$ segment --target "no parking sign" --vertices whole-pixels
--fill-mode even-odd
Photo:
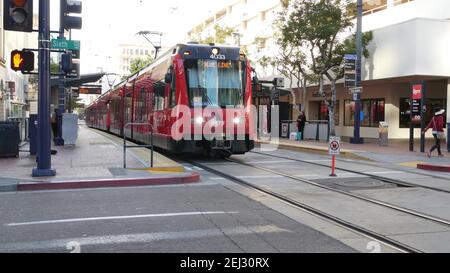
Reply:
[[[332,155],[340,155],[341,145],[341,141],[340,137],[330,137],[329,148],[329,154]]]

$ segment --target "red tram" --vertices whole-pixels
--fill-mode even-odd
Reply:
[[[225,157],[235,154],[243,154],[254,149],[254,124],[252,104],[252,69],[245,55],[240,53],[240,48],[210,45],[179,44],[158,58],[150,65],[133,75],[110,91],[104,94],[88,107],[86,113],[87,126],[116,134],[143,143],[149,143],[151,130],[154,136],[154,146],[175,153],[191,153]],[[129,123],[150,124],[129,127]]]

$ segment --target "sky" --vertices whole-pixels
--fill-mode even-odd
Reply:
[[[111,59],[119,54],[118,45],[124,43],[148,43],[144,38],[135,35],[138,31],[146,30],[163,32],[162,47],[169,47],[184,40],[187,32],[220,8],[233,0],[83,0],[83,30],[73,30],[72,39],[81,41],[81,74],[96,73],[99,67],[103,67],[106,72],[118,72],[113,70],[118,66]],[[59,21],[59,0],[50,0],[52,17],[51,23],[53,29],[58,29]]]

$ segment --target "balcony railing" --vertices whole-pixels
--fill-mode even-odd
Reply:
[[[365,11],[363,11],[363,16],[371,14],[387,9],[392,4],[388,3],[387,4],[381,5],[369,10]],[[395,0],[392,5],[395,6],[396,6],[407,3],[414,1],[415,0]]]

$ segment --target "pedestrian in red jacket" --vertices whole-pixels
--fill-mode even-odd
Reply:
[[[438,151],[438,155],[439,157],[443,157],[443,155],[441,151],[441,140],[445,138],[444,133],[444,118],[443,116],[445,112],[445,110],[440,110],[440,109],[436,111],[435,115],[427,127],[424,131],[424,135],[429,129],[433,128],[433,135],[435,139],[435,144],[427,154],[430,159],[433,151],[437,149]]]

